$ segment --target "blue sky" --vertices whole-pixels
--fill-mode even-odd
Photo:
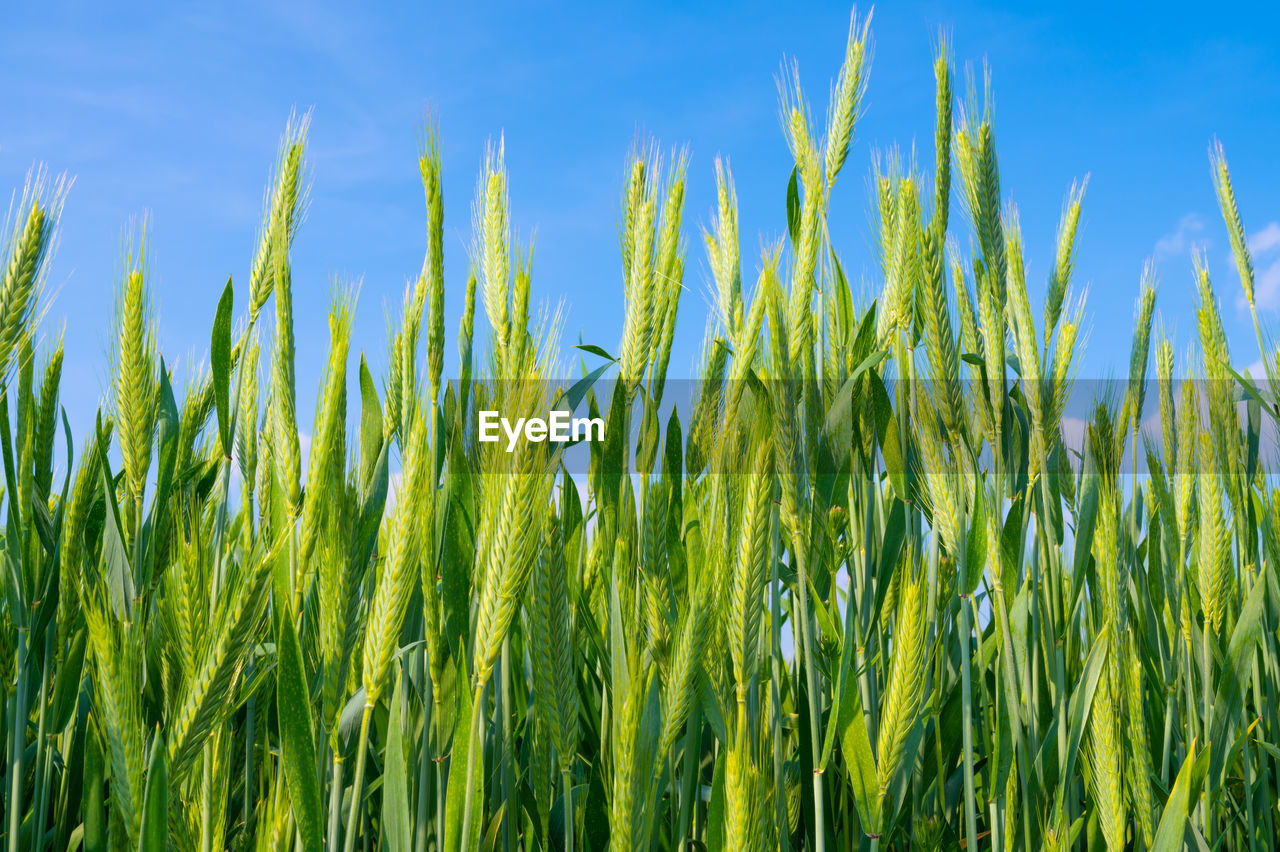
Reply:
[[[293,252],[301,407],[310,410],[327,340],[325,313],[332,279],[362,280],[354,343],[377,368],[383,363],[386,311],[421,266],[426,224],[415,161],[426,109],[436,114],[443,140],[450,361],[467,266],[471,197],[487,140],[505,133],[515,233],[535,245],[535,297],[567,305],[566,345],[579,337],[613,350],[622,331],[622,301],[616,225],[624,156],[637,133],[692,152],[686,223],[690,252],[673,375],[689,375],[703,331],[709,274],[697,230],[711,216],[714,156],[729,158],[740,200],[744,277],[752,280],[759,241],[782,234],[789,155],[778,124],[775,79],[784,56],[795,58],[818,115],[842,55],[851,7],[839,4],[660,5],[426,4],[138,4],[129,12],[91,3],[62,6],[27,3],[8,8],[0,35],[0,188],[19,188],[33,162],[74,176],[50,280],[56,297],[45,320],[49,334],[66,322],[65,403],[76,427],[87,425],[104,393],[112,301],[127,224],[146,214],[162,351],[181,365],[204,359],[214,306],[229,273],[244,287],[272,157],[291,109],[312,109],[310,207]],[[832,203],[832,235],[852,281],[875,278],[867,184],[873,152],[918,145],[923,161],[932,160],[933,98],[931,56],[940,26],[949,31],[957,64],[991,65],[1002,190],[1020,209],[1036,297],[1042,294],[1062,201],[1073,180],[1089,175],[1074,286],[1089,286],[1082,377],[1107,377],[1124,371],[1142,262],[1154,256],[1162,278],[1158,308],[1182,349],[1194,334],[1189,246],[1205,245],[1239,363],[1258,358],[1214,198],[1206,152],[1215,135],[1225,144],[1246,226],[1254,237],[1263,317],[1272,322],[1280,303],[1280,15],[1273,6],[1218,3],[1211,11],[1082,3],[1028,10],[1020,3],[882,3],[873,16],[874,55],[864,113]]]

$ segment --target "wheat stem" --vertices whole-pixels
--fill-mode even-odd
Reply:
[[[352,780],[351,794],[343,852],[354,852],[358,824],[361,820],[362,806],[362,794],[369,735],[369,728],[373,705],[366,702],[362,715],[357,749],[357,759]]]

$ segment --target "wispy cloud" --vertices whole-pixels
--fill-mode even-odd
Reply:
[[[1153,250],[1153,256],[1158,261],[1185,255],[1194,247],[1204,245],[1205,241],[1199,239],[1204,230],[1204,223],[1196,213],[1188,213],[1180,218],[1174,230],[1161,237],[1156,243]]]
[[[1272,261],[1256,275],[1255,305],[1261,309],[1274,309],[1280,306],[1280,256]]]
[[[1253,259],[1255,272],[1255,306],[1261,310],[1272,310],[1280,307],[1280,222],[1273,221],[1248,237],[1248,245]],[[1238,301],[1241,306],[1245,305],[1243,295]]]
[[[1263,254],[1280,247],[1280,222],[1272,221],[1259,231],[1249,237],[1248,243],[1251,252],[1255,254]]]

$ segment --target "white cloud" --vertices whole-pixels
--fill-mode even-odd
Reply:
[[[1188,213],[1181,217],[1173,231],[1161,237],[1156,243],[1153,250],[1153,254],[1156,260],[1161,260],[1180,256],[1189,252],[1193,246],[1200,245],[1202,241],[1196,239],[1204,232],[1204,223],[1196,213]]]
[[[1261,309],[1274,309],[1280,307],[1280,258],[1276,258],[1265,268],[1255,274],[1255,305]]]
[[[1255,256],[1267,253],[1273,249],[1280,248],[1280,222],[1272,221],[1261,230],[1249,237],[1248,244],[1250,250]]]
[[[388,474],[388,488],[384,510],[384,515],[389,516],[394,509],[398,501],[402,485],[403,475],[402,471],[398,470]]]
[[[1088,421],[1082,418],[1069,416],[1062,419],[1061,428],[1064,446],[1069,450],[1083,453],[1088,425]]]
[[[1280,222],[1272,221],[1259,231],[1248,237],[1248,245],[1254,261],[1255,271],[1255,304],[1258,309],[1272,310],[1280,307]]]

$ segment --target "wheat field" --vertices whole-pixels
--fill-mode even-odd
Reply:
[[[846,165],[870,71],[870,21],[855,17],[823,117],[789,69],[779,84],[783,132],[794,160],[778,242],[743,260],[733,177],[722,162],[695,178],[686,155],[642,140],[625,162],[617,336],[572,349],[512,234],[503,146],[488,150],[473,203],[472,250],[445,259],[445,196],[437,131],[428,126],[419,164],[428,227],[424,261],[390,323],[385,376],[373,376],[352,334],[356,292],[332,292],[328,352],[313,419],[298,411],[294,356],[294,327],[291,243],[304,218],[308,121],[292,120],[284,134],[247,280],[228,280],[211,323],[206,371],[179,386],[158,349],[144,234],[138,231],[120,263],[105,402],[89,433],[74,437],[58,402],[63,347],[45,332],[53,248],[67,185],[38,171],[11,207],[0,270],[0,433],[4,460],[0,640],[4,850],[341,850],[1108,850],[1268,850],[1280,847],[1280,499],[1274,465],[1280,355],[1254,307],[1254,272],[1222,147],[1210,150],[1213,180],[1257,340],[1229,345],[1204,258],[1195,263],[1197,306],[1190,340],[1171,340],[1156,322],[1155,270],[1138,281],[1131,360],[1106,387],[1075,381],[1089,315],[1073,270],[1086,183],[1067,190],[1047,282],[1028,281],[1019,218],[1000,177],[987,90],[962,98],[945,38],[937,52],[933,165],[879,158],[867,184],[879,255],[869,298],[854,295],[826,221],[831,193],[858,188]],[[478,411],[516,418],[560,410],[605,421],[601,442],[478,441]],[[669,370],[678,317],[709,328],[694,376]],[[704,224],[685,220],[686,181],[715,180],[717,208]],[[445,292],[464,299],[459,329],[445,329]],[[690,315],[685,292],[707,288],[710,318]],[[1261,354],[1268,383],[1235,371]]]

